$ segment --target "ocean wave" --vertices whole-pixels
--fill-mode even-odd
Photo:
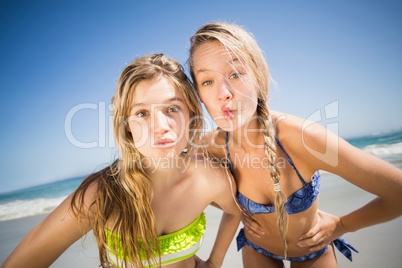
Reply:
[[[0,221],[4,221],[9,220],[32,216],[49,213],[55,209],[67,196],[63,196],[56,198],[42,198],[26,200],[15,200],[11,202],[0,204]]]
[[[362,149],[365,151],[376,156],[386,156],[402,154],[402,142],[398,142],[400,143],[386,144],[375,144],[366,146]]]

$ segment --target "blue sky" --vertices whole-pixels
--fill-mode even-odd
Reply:
[[[14,1],[0,1],[0,70],[1,106],[0,121],[2,128],[0,143],[1,148],[0,169],[1,192],[87,174],[108,164],[115,156],[115,149],[108,130],[109,106],[119,74],[135,57],[153,52],[164,52],[184,64],[188,56],[189,38],[202,24],[215,21],[236,22],[252,32],[265,53],[276,86],[271,88],[270,108],[305,118],[336,102],[337,116],[331,120],[337,124],[340,136],[346,138],[401,129],[402,65],[402,4],[398,1],[286,1],[285,5],[277,1],[49,1]],[[71,119],[72,133],[77,141],[88,143],[93,142],[92,148],[78,148],[65,133],[65,121],[76,107],[86,108],[77,111]]]

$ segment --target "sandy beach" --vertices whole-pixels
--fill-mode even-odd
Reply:
[[[348,233],[342,237],[355,247],[360,253],[353,253],[353,262],[351,262],[342,255],[336,250],[339,267],[376,267],[397,268],[402,267],[402,262],[400,255],[402,244],[402,235],[400,231],[402,227],[402,219],[401,217],[393,221],[363,229],[353,233]],[[322,180],[319,209],[337,215],[343,215],[359,207],[375,197],[359,189],[336,176],[329,174],[323,174]],[[51,267],[61,268],[74,267],[98,267],[99,265],[96,243],[91,233],[89,233],[84,240],[79,240],[68,249]],[[39,222],[47,215],[36,216],[19,219],[0,222],[0,235],[1,239],[0,248],[0,263],[2,263],[25,235]],[[213,207],[206,208],[207,225],[207,229],[203,245],[198,254],[203,259],[207,258],[212,247],[219,224],[221,212]],[[242,263],[241,254],[236,251],[236,247],[235,240],[233,240],[225,259],[223,267],[227,268],[236,267],[242,267]],[[288,262],[285,267],[290,267]]]

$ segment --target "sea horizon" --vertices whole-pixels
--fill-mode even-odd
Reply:
[[[19,189],[6,192],[0,193],[0,221],[10,220],[25,217],[49,213],[56,207],[70,194],[76,189],[85,177],[90,174],[79,176],[55,181]],[[360,137],[346,139],[349,143],[402,169],[402,130],[387,133],[367,135]]]

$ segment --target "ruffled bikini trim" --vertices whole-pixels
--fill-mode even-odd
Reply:
[[[205,214],[204,212],[189,225],[182,229],[170,234],[164,235],[158,237],[161,255],[162,256],[183,251],[190,248],[199,242],[205,232],[206,228],[206,223]],[[123,250],[120,241],[120,234],[116,234],[109,230],[105,229],[107,244],[112,250],[116,250],[116,242],[115,238],[117,237],[119,245],[118,246],[118,258],[121,260],[123,257]],[[142,256],[142,261],[146,258]],[[116,255],[111,252],[111,254]],[[141,243],[141,240],[138,241]]]
[[[182,251],[195,245],[201,238],[205,232],[206,224],[205,213],[203,212],[195,221],[188,226],[176,232],[170,234],[164,235],[159,237],[160,249],[162,255],[165,255]]]

